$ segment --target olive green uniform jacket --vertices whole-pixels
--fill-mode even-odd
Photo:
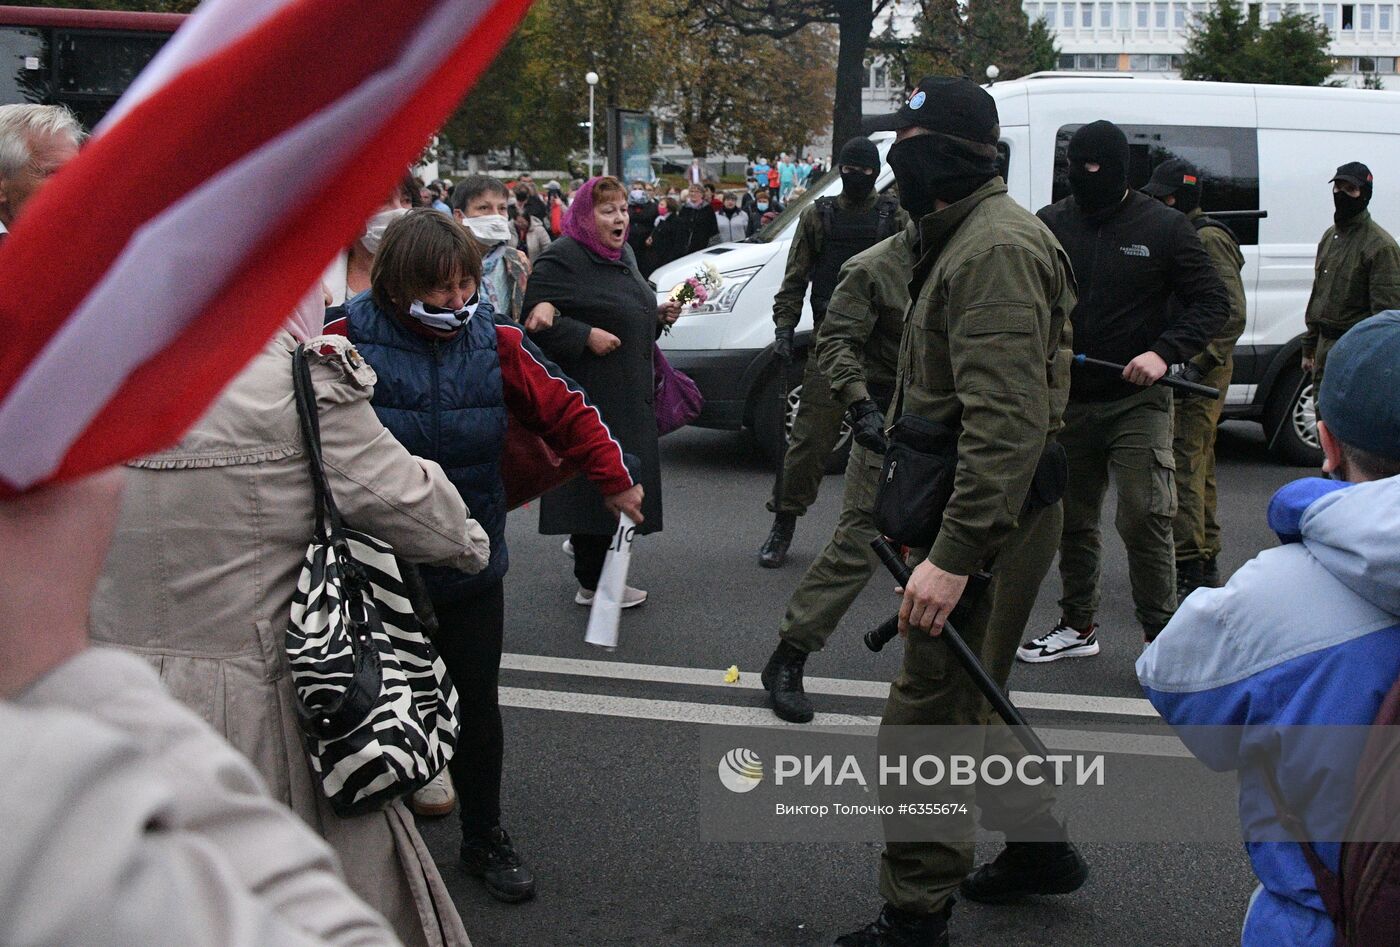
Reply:
[[[889,419],[908,413],[961,429],[954,489],[928,560],[946,572],[965,575],[976,571],[996,550],[1016,524],[1039,460],[1050,437],[1060,428],[1069,392],[1072,353],[1069,315],[1077,300],[1069,258],[1046,225],[1012,200],[999,176],[964,199],[923,219],[912,287],[918,287],[905,326],[900,355],[897,390]]]
[[[773,319],[776,329],[795,329],[801,319],[803,302],[806,296],[813,268],[822,251],[823,237],[821,218],[815,200],[801,211],[795,235],[789,250],[787,266],[782,283],[773,303]],[[882,197],[877,189],[860,202],[853,202],[843,193],[836,198],[838,209],[869,212]],[[901,208],[896,211],[895,220],[897,227],[904,228],[910,222],[907,213]]]
[[[905,315],[909,302],[909,280],[919,231],[912,221],[897,234],[852,257],[843,265],[838,283],[817,336],[815,356],[820,369],[830,381],[835,398],[844,408],[869,397],[884,403],[877,395],[882,392],[887,396],[892,391],[896,376]]]
[[[1234,347],[1244,329],[1246,321],[1246,298],[1241,274],[1244,258],[1237,243],[1231,235],[1217,226],[1205,226],[1196,231],[1226,289],[1230,304],[1226,322],[1201,352],[1191,360],[1206,375],[1230,363]],[[1198,207],[1186,215],[1193,222],[1204,215]]]
[[[1390,234],[1374,222],[1368,211],[1345,222],[1328,228],[1319,245],[1315,267],[1315,278],[1305,317],[1306,331],[1303,342],[1303,356],[1308,359],[1317,355],[1320,339],[1333,341],[1357,322],[1388,309],[1400,308],[1400,248]]]

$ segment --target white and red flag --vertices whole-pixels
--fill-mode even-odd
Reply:
[[[0,494],[84,475],[173,444],[280,325],[337,251],[347,245],[501,47],[529,5],[529,0],[206,0],[138,79],[78,156],[39,192],[0,249]]]

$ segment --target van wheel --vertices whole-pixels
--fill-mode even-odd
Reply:
[[[1293,465],[1319,468],[1324,460],[1316,428],[1316,404],[1315,391],[1310,375],[1305,375],[1300,366],[1295,366],[1282,374],[1276,382],[1264,415],[1264,430],[1272,452],[1281,459]]]
[[[785,383],[783,366],[776,362],[755,390],[755,402],[752,407],[753,431],[763,455],[775,469],[781,464],[800,403],[802,386],[801,380],[806,358],[798,357],[787,369]],[[835,473],[844,470],[851,447],[851,428],[843,421],[839,438],[824,467],[826,473]]]

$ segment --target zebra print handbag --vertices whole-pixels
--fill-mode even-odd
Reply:
[[[297,584],[285,640],[296,698],[296,711],[311,764],[334,811],[343,817],[371,812],[427,783],[451,758],[458,735],[457,698],[444,666],[415,611],[392,548],[378,539],[344,526],[331,493],[322,461],[317,408],[304,346],[298,346],[292,358],[295,397],[316,499],[316,528]]]

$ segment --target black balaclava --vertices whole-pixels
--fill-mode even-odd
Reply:
[[[1362,193],[1356,198],[1341,192],[1334,191],[1334,222],[1339,225],[1343,224],[1359,215],[1367,209],[1373,195],[1373,179],[1368,166],[1358,162],[1352,162],[1339,167],[1332,181],[1343,179],[1360,187]]]
[[[844,194],[856,201],[862,201],[873,191],[880,166],[878,150],[872,141],[865,137],[855,137],[846,142],[841,151],[837,163],[837,167],[852,166],[871,169],[872,173],[866,174],[861,172],[841,173]]]
[[[1120,128],[1105,119],[1084,126],[1077,130],[1069,141],[1067,155],[1069,163],[1068,178],[1072,193],[1079,208],[1087,213],[1094,213],[1121,203],[1127,189],[1127,175],[1129,160],[1129,149],[1126,137]],[[1098,172],[1089,172],[1084,165],[1091,162],[1099,164]]]
[[[887,159],[895,175],[901,204],[916,221],[935,211],[935,200],[939,199],[950,204],[966,198],[999,173],[996,157],[979,155],[946,135],[931,132],[903,139],[891,147]]]

